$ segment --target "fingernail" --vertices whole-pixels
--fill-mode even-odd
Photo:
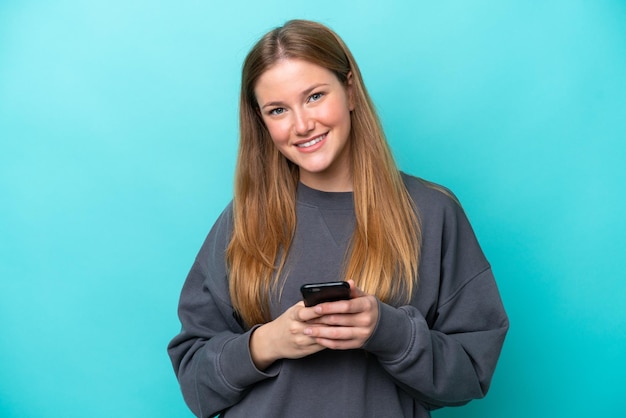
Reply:
[[[314,310],[315,313],[322,313],[322,308],[318,306],[319,307],[315,307]]]
[[[305,328],[304,330],[304,334],[307,335],[311,335],[312,333],[312,329],[310,328]]]

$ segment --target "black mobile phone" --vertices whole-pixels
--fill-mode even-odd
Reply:
[[[310,307],[325,302],[330,302],[340,300],[345,300],[350,299],[350,286],[348,282],[344,281],[335,281],[331,282],[315,283],[302,285],[301,287],[301,291],[305,306]]]

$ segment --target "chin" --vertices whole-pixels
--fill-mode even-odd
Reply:
[[[300,171],[306,172],[308,174],[314,176],[324,175],[327,174],[328,168],[327,166],[322,167],[316,166],[318,167],[314,167],[300,166]]]

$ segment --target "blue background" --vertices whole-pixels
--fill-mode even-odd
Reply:
[[[175,313],[180,287],[205,235],[231,195],[237,140],[237,102],[241,62],[254,40],[271,28],[295,17],[319,20],[333,27],[353,50],[377,106],[401,169],[450,187],[461,199],[495,271],[512,326],[488,397],[462,408],[435,412],[434,417],[623,417],[626,401],[623,395],[626,357],[626,234],[624,185],[626,178],[626,2],[617,0],[477,1],[375,1],[262,2],[109,0],[105,1],[58,0],[54,1],[0,1],[0,330],[0,417],[188,417],[164,347],[180,327]]]

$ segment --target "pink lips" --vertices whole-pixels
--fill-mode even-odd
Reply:
[[[314,136],[304,141],[300,141],[294,145],[298,148],[298,150],[306,152],[309,151],[313,151],[321,147],[317,145],[321,144],[326,138],[328,133],[323,134]]]

